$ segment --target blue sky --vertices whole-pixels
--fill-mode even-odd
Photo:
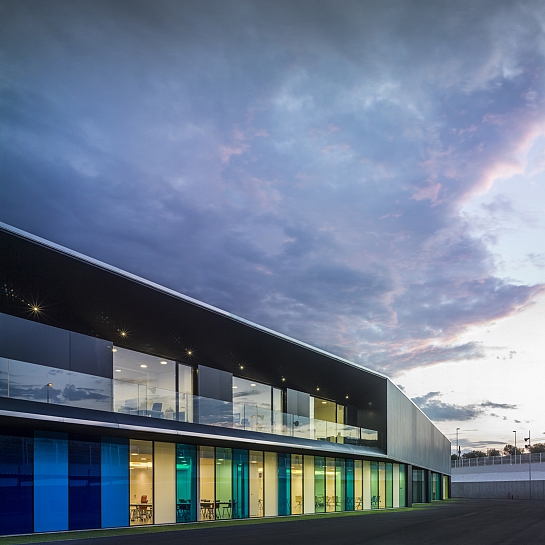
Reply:
[[[0,5],[0,220],[390,375],[451,438],[458,426],[466,449],[506,444],[515,428],[545,439],[540,403],[544,345],[541,332],[545,313],[544,183],[545,113],[545,6],[539,1],[426,2],[240,1],[95,1],[90,2],[5,0]]]

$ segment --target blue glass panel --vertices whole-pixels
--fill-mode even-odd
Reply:
[[[112,527],[129,526],[129,444],[128,440],[120,438],[102,437],[101,446],[101,493],[102,527],[107,528]]]
[[[355,509],[354,498],[354,459],[347,459],[345,462],[346,493],[345,502],[345,508],[347,511],[351,511]]]
[[[249,518],[249,454],[247,450],[233,449],[233,499],[234,503],[233,518]]]
[[[100,476],[101,456],[101,444],[99,438],[79,439],[74,437],[69,442],[69,524],[70,530],[76,530],[101,527],[101,480]]]
[[[0,534],[29,533],[33,531],[33,439],[28,437],[4,436],[0,435],[0,493],[4,499],[0,504]]]
[[[34,531],[38,532],[62,530],[68,530],[68,441],[67,434],[39,431],[35,431],[34,444]]]
[[[196,467],[196,446],[190,445],[178,444],[176,447],[176,455],[177,505],[176,522],[182,522],[197,521]]]
[[[290,454],[284,453],[278,453],[278,515],[291,515],[291,509],[290,503],[291,495],[291,481],[290,479],[291,473],[290,469],[291,465]]]

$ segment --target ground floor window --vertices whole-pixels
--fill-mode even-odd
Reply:
[[[392,462],[254,450],[150,440],[87,436],[56,432],[34,431],[25,435],[0,435],[0,445],[3,456],[0,474],[9,501],[0,510],[0,527],[4,533],[69,530],[88,528],[129,526],[270,516],[403,507],[407,505],[407,479],[412,478],[413,502],[419,502],[448,497],[448,477],[416,468],[408,475],[406,465]]]

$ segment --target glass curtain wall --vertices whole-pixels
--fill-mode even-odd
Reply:
[[[344,511],[345,509],[346,488],[345,469],[345,459],[336,458],[335,479],[336,483],[335,492],[335,511]]]
[[[336,469],[335,458],[326,457],[326,512],[334,512],[336,507],[336,495],[335,491]]]
[[[393,494],[393,508],[398,508],[400,503],[399,498],[400,492],[399,471],[400,465],[393,463],[393,470],[392,474],[393,478],[392,490]]]
[[[177,368],[178,370],[178,420],[184,422],[193,422],[193,370],[189,365],[178,364]],[[176,416],[165,410],[165,417],[169,419]]]
[[[324,513],[326,510],[326,471],[325,458],[320,456],[315,456],[314,461],[315,487],[315,513]]]
[[[303,514],[303,455],[291,454],[291,461],[291,514]]]
[[[153,524],[153,441],[130,440],[130,521],[131,525]]]
[[[249,492],[249,454],[247,450],[237,449],[233,449],[233,502],[232,517],[237,519],[249,517],[249,506],[248,502]]]
[[[196,446],[192,445],[177,444],[176,449],[176,522],[188,522],[197,520],[196,467]]]
[[[157,524],[172,523],[176,522],[176,511],[177,507],[176,496],[176,444],[168,442],[161,442],[155,441],[153,454],[154,498],[153,506],[154,522]]]
[[[228,448],[224,448],[216,447],[216,461],[215,466],[216,470],[215,479],[216,490],[215,497],[215,519],[227,519],[232,518],[233,508],[233,496],[232,498],[233,484],[232,449]]]
[[[264,467],[263,452],[259,451],[250,451],[249,454],[250,461],[249,474],[249,500],[249,517],[260,517],[264,516]]]
[[[278,498],[279,494],[277,477],[278,473],[278,464],[277,453],[273,452],[264,452],[264,493],[265,497],[264,506],[264,510],[265,516],[274,516],[278,515]]]
[[[372,461],[370,463],[371,500],[371,509],[378,509],[379,507],[379,463]]]
[[[173,417],[176,410],[175,362],[173,361],[116,347],[113,354],[114,400],[114,412],[157,418]]]
[[[199,520],[215,520],[215,464],[214,447],[199,446],[199,490],[200,494],[199,501]]]
[[[379,487],[379,493],[378,498],[379,508],[385,508],[386,504],[386,479],[385,462],[379,462],[378,465]]]
[[[405,464],[400,464],[399,467],[399,507],[406,507],[407,497],[407,485],[406,476],[407,472]]]
[[[346,484],[345,499],[345,510],[350,511],[355,510],[355,476],[354,459],[345,459],[345,480]]]
[[[233,425],[238,428],[269,433],[271,431],[272,387],[261,383],[244,379],[237,377],[233,377]]]
[[[393,508],[393,464],[387,462],[385,465],[385,508]]]
[[[291,514],[291,474],[290,476],[291,465],[290,454],[284,453],[278,453],[277,458],[278,462],[278,515],[287,515]]]
[[[354,506],[355,510],[363,510],[363,464],[361,460],[354,460]]]
[[[425,479],[424,470],[418,469],[413,469],[412,473],[413,491],[413,503],[422,503],[426,501],[426,486]]]
[[[303,512],[306,514],[315,513],[315,479],[314,456],[310,455],[305,455],[303,458]]]

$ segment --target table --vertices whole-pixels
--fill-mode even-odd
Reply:
[[[130,503],[131,517],[130,517],[131,521],[138,519],[142,521],[151,521],[153,516],[153,503]]]

